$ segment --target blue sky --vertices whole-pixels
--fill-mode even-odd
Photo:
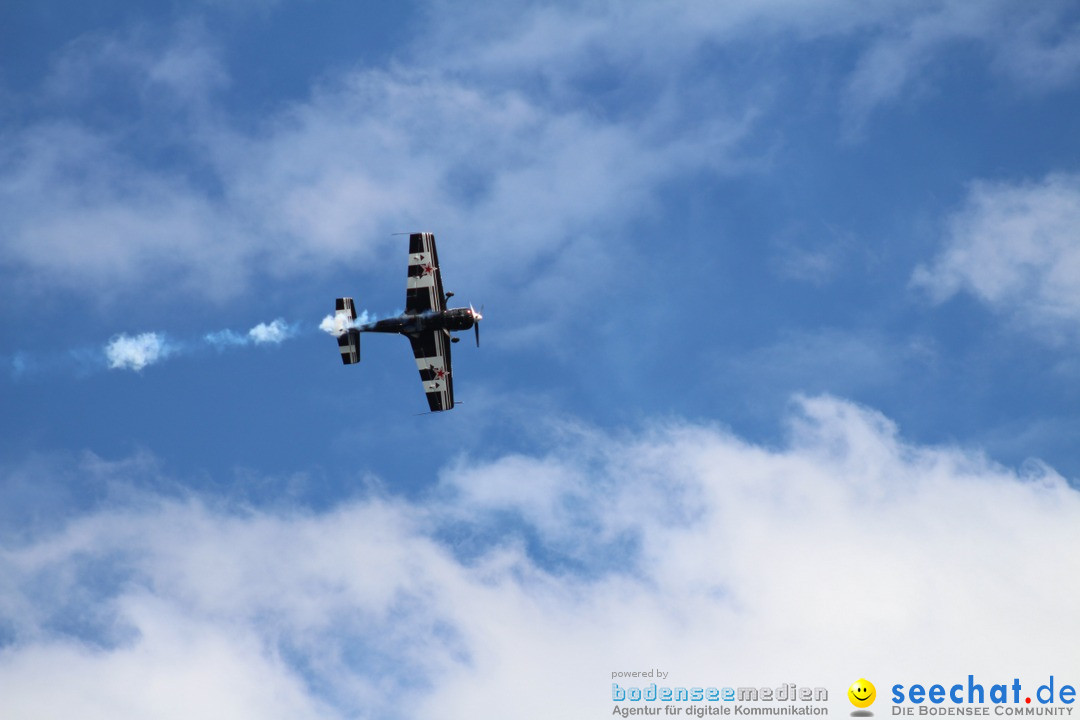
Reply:
[[[605,712],[609,671],[630,664],[665,664],[688,682],[847,684],[858,677],[940,672],[1065,673],[1080,626],[1068,607],[1078,591],[1077,542],[1080,465],[1080,281],[1080,15],[1074,3],[994,1],[583,3],[366,3],[238,0],[154,5],[47,2],[0,9],[0,678],[20,692],[0,699],[5,714],[38,707],[45,715],[259,717],[474,717],[524,691],[548,696],[537,717]],[[483,347],[455,346],[456,410],[429,417],[405,340],[367,335],[360,366],[345,368],[319,323],[343,294],[379,317],[404,307],[405,231],[435,232],[447,289],[484,310]],[[870,570],[852,578],[844,559]]]

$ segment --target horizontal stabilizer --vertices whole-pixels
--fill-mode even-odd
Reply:
[[[350,320],[354,321],[357,317],[354,303],[352,298],[347,297],[345,298],[337,298],[335,304],[335,316],[345,315]]]
[[[337,337],[342,360],[345,365],[358,363],[360,359],[360,331],[355,328],[350,328]]]

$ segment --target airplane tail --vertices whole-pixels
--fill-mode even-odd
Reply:
[[[352,298],[337,298],[335,306],[334,333],[337,338],[343,363],[347,365],[360,362],[360,331],[354,326],[357,316]]]

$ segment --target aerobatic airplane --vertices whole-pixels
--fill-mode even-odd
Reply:
[[[453,409],[454,400],[450,344],[460,340],[449,333],[474,329],[479,348],[479,325],[482,315],[471,307],[446,309],[446,302],[454,293],[444,293],[433,233],[412,233],[409,238],[409,260],[405,310],[401,316],[355,325],[357,315],[352,298],[336,298],[334,333],[337,338],[343,363],[347,365],[360,362],[360,332],[401,333],[410,341],[431,412]]]

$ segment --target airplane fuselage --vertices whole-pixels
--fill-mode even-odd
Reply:
[[[429,331],[441,330],[451,332],[465,331],[473,328],[479,314],[470,308],[454,308],[441,311],[430,311],[411,315],[405,314],[392,318],[388,318],[357,326],[361,332],[398,333],[406,335],[413,335]]]

